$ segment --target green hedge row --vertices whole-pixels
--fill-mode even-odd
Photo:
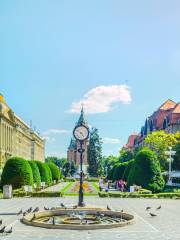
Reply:
[[[30,193],[30,196],[33,197],[62,197],[63,195],[60,191],[56,191],[52,192],[48,191],[50,192],[36,192]]]
[[[120,198],[180,198],[180,193],[160,193],[154,194],[150,193],[146,194],[140,193],[142,194],[134,193],[127,193],[115,192],[111,193],[113,192],[106,193],[104,192],[100,192],[98,193],[99,197],[103,198],[107,197]]]
[[[108,179],[114,181],[116,181],[122,179],[126,181],[127,183],[127,187],[129,187],[133,185],[137,185],[149,190],[150,190],[154,193],[156,193],[160,192],[164,189],[165,183],[165,182],[161,173],[160,165],[157,156],[157,154],[151,150],[147,148],[142,148],[136,155],[135,159],[127,162],[115,164],[108,174]]]
[[[20,188],[25,185],[29,185],[33,186],[33,183],[36,183],[39,189],[41,181],[46,183],[46,185],[50,186],[54,180],[59,181],[61,176],[59,168],[53,163],[45,163],[38,161],[28,161],[22,158],[16,157],[14,157],[9,159],[6,163],[2,173],[1,180],[1,188],[5,185],[12,185],[13,189],[17,189]]]

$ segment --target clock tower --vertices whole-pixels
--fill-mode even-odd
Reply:
[[[68,162],[72,163],[73,161],[78,167],[79,170],[80,168],[80,155],[78,151],[78,150],[80,147],[80,142],[74,138],[74,135],[71,139],[70,144],[67,151],[67,158]],[[89,143],[89,139],[85,139],[87,140],[83,141],[83,146],[82,146],[84,150],[83,155],[83,172],[86,173],[87,173],[87,168],[88,164],[87,157],[87,152]],[[85,118],[84,111],[83,107],[82,107],[80,116],[78,121],[75,125],[75,127],[78,126],[82,125],[89,129],[88,123],[87,122]]]

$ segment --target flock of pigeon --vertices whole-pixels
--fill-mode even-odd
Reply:
[[[30,213],[34,213],[34,214],[31,220],[32,221],[34,220],[36,216],[35,217],[35,213],[39,211],[40,210],[39,207],[36,207],[34,210],[31,206],[30,208],[25,211],[22,210],[22,209],[17,213],[17,217],[18,216],[22,215],[23,217]],[[11,234],[13,230],[12,227],[7,226],[3,226],[3,220],[0,220],[0,234]],[[57,209],[53,207],[51,208],[44,207],[45,212],[46,211],[50,210],[54,210]],[[150,212],[149,213],[149,215],[152,217],[156,217],[157,215],[157,214]],[[66,209],[67,209],[67,205],[66,207],[63,203],[60,203],[60,207]],[[149,211],[152,209],[149,205],[147,208],[146,206],[146,211]],[[107,206],[107,210],[112,211],[110,210],[114,210],[108,205]],[[161,204],[160,206],[156,208],[156,211],[160,210],[162,208]],[[77,209],[78,207],[79,206],[75,205],[71,208],[73,209]],[[97,213],[97,217],[102,216],[102,214],[101,213]],[[55,220],[53,220],[53,221],[55,225]],[[123,212],[123,210],[120,211]]]
[[[157,217],[157,214],[150,212],[149,211],[149,215],[152,217]],[[160,206],[156,208],[156,211],[160,210],[162,208],[161,204]],[[150,209],[152,208],[148,206],[147,208],[146,206],[146,211],[152,210]]]

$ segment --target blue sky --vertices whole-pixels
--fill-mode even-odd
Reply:
[[[0,0],[0,89],[11,108],[23,119],[28,123],[31,119],[38,130],[47,138],[46,149],[46,155],[66,156],[66,150],[70,140],[73,127],[79,116],[77,112],[81,102],[85,102],[87,117],[89,124],[98,128],[100,135],[104,140],[103,154],[117,154],[120,148],[127,140],[129,133],[139,131],[147,116],[151,114],[162,102],[169,98],[180,102],[180,2],[176,0],[171,1],[165,0],[138,1],[104,0],[79,1],[47,0]]]

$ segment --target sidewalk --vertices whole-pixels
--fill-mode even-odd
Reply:
[[[51,191],[49,192],[54,191],[59,191],[67,185],[67,182],[61,182],[57,184],[49,187],[45,189],[41,190],[41,192],[48,192]]]

